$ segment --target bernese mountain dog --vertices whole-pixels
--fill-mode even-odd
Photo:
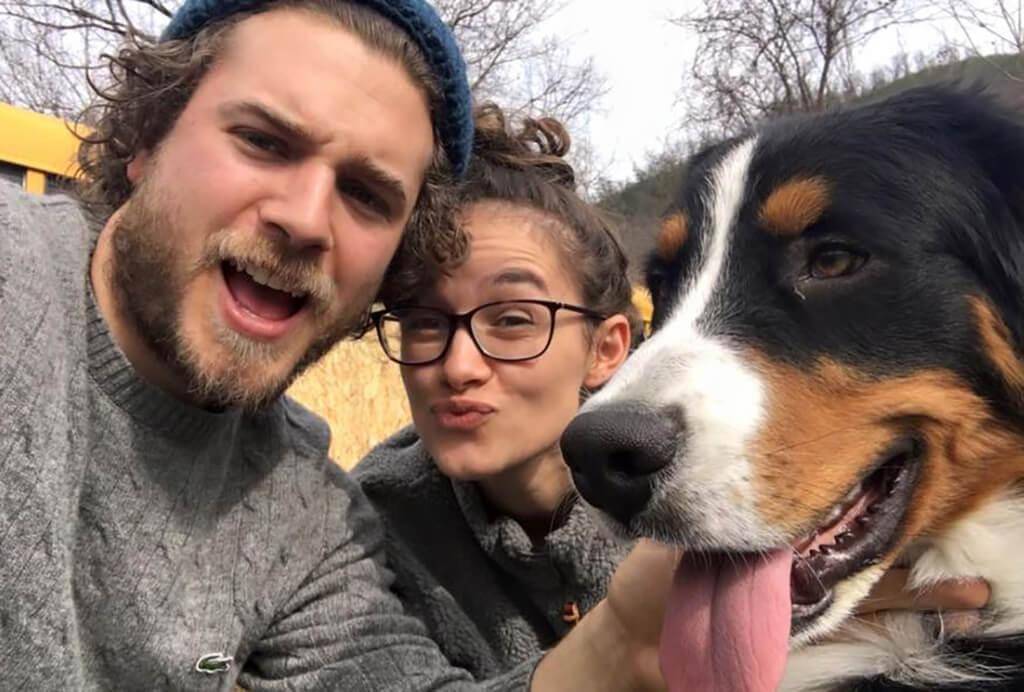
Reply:
[[[711,637],[731,628],[760,628],[774,598],[785,595],[789,652],[780,690],[1024,690],[1024,294],[1024,118],[981,89],[934,85],[832,112],[780,119],[692,156],[679,197],[663,222],[647,276],[654,303],[653,333],[609,383],[586,402],[561,442],[579,492],[609,528],[626,538],[649,537],[677,544],[705,570],[723,569],[744,592],[750,610],[712,623]],[[949,613],[887,612],[867,622],[853,613],[882,575],[895,565],[907,568],[915,588],[955,578],[985,578],[992,588],[991,603],[979,616],[952,629]]]

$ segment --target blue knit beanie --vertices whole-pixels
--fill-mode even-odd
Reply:
[[[443,100],[443,112],[438,115],[440,122],[436,123],[444,147],[456,175],[461,177],[467,169],[473,141],[473,125],[471,100],[465,65],[452,33],[433,8],[424,0],[348,0],[353,3],[366,6],[392,21],[407,33],[422,51],[432,72],[439,83]],[[237,12],[257,9],[270,0],[185,0],[162,34],[162,40],[181,39],[191,36],[208,23],[224,18]]]

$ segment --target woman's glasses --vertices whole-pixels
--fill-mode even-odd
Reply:
[[[511,362],[529,360],[540,356],[547,350],[553,337],[556,313],[560,310],[575,312],[596,320],[604,320],[608,316],[584,307],[547,300],[513,300],[487,303],[461,314],[452,314],[436,308],[413,306],[397,307],[372,312],[371,317],[384,351],[391,360],[404,365],[427,365],[445,357],[457,327],[465,325],[475,345],[483,355],[496,360]]]

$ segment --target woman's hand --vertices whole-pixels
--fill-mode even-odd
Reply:
[[[943,627],[946,633],[956,635],[969,634],[981,621],[981,610],[987,606],[991,595],[989,584],[980,578],[942,581],[924,588],[912,589],[908,587],[909,569],[895,568],[887,572],[874,586],[869,596],[860,603],[855,610],[859,620],[875,620],[881,612],[898,610],[907,611],[941,612]]]
[[[907,586],[909,569],[895,568],[888,571],[874,586],[868,597],[858,605],[855,612],[859,614],[865,614],[890,610],[907,610],[918,611],[977,610],[986,607],[991,595],[989,585],[982,579],[952,580],[939,582],[932,586],[922,589],[912,589]]]

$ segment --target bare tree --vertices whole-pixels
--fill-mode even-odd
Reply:
[[[561,7],[561,0],[436,0],[434,4],[451,27],[464,54],[474,95],[477,100],[493,100],[516,116],[541,114],[558,118],[566,124],[574,139],[571,156],[582,192],[592,193],[604,171],[597,154],[588,139],[589,115],[599,104],[607,90],[605,80],[595,67],[592,59],[574,62],[567,46],[557,38],[541,33],[545,23]]]
[[[964,41],[972,54],[981,55],[992,53],[1009,53],[1024,54],[1024,27],[1021,0],[975,0],[971,3],[960,0],[949,0],[946,8],[949,16],[957,25],[961,32]]]
[[[856,91],[860,83],[854,65],[854,53],[874,35],[897,24],[915,19],[911,0],[704,0],[702,10],[675,18],[672,22],[697,34],[698,43],[686,94],[698,136],[718,135],[746,127],[767,115],[786,112],[820,110],[834,101]]]
[[[1024,61],[1018,60],[1018,65],[1011,71],[1004,62],[998,62],[992,58],[992,54],[1012,54],[1024,59],[1024,7],[1021,0],[974,0],[970,3],[959,0],[948,0],[945,10],[948,17],[956,25],[960,38],[952,44],[957,45],[969,56],[981,58],[1007,78],[1016,82],[1024,81]]]
[[[165,3],[160,0],[0,0],[0,99],[39,111],[65,117],[73,116],[87,103],[90,95],[86,74],[96,65],[101,54],[110,51],[126,37],[150,41],[181,0]]]

